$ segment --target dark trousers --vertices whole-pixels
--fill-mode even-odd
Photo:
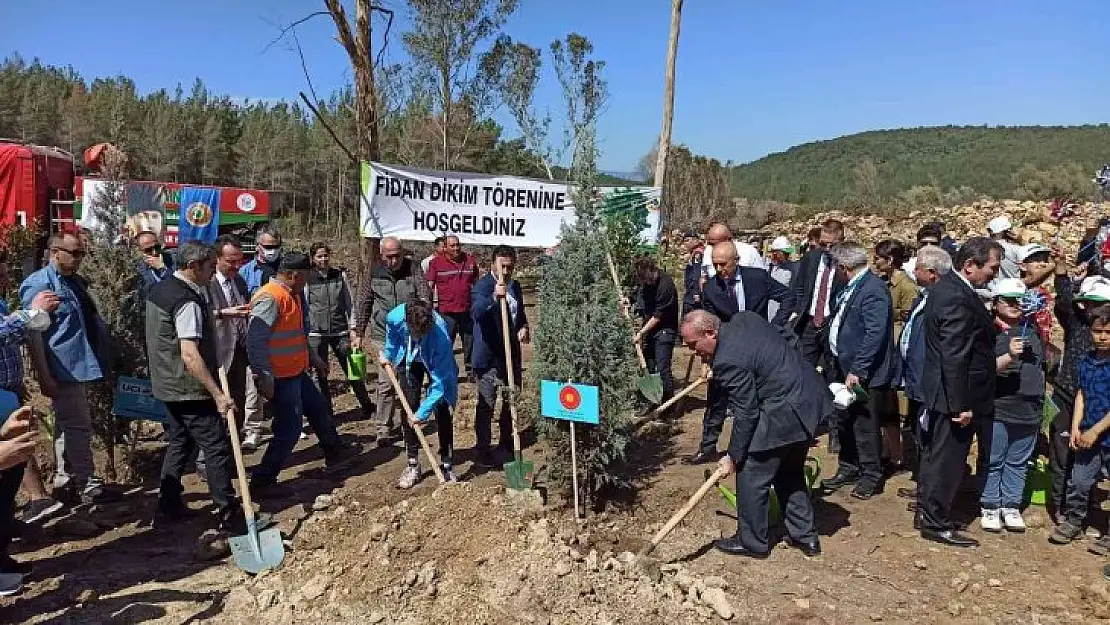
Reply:
[[[194,401],[165,402],[170,418],[166,427],[167,443],[161,474],[160,497],[167,505],[179,505],[182,491],[181,478],[189,462],[199,450],[203,455],[208,486],[212,500],[223,513],[237,502],[232,484],[233,458],[224,417],[219,413],[214,400],[196,400]]]
[[[1052,478],[1052,489],[1051,498],[1048,504],[1049,510],[1056,513],[1064,511],[1068,489],[1068,485],[1074,461],[1074,453],[1070,447],[1070,434],[1074,405],[1074,396],[1069,398],[1058,392],[1054,392],[1051,399],[1059,409],[1059,413],[1049,426],[1048,439],[1048,455]]]
[[[15,536],[15,520],[16,498],[23,477],[26,464],[22,464],[0,471],[0,557],[7,556],[10,544]]]
[[[707,385],[707,403],[703,417],[702,434],[698,451],[711,454],[717,454],[717,445],[725,422],[728,417],[727,408],[727,392],[716,380],[711,378]]]
[[[840,472],[859,475],[858,484],[875,488],[882,482],[883,476],[881,463],[882,439],[879,422],[885,389],[868,389],[869,400],[852,403],[846,410],[838,411],[837,421],[838,437],[841,446],[838,457]]]
[[[813,367],[825,366],[828,359],[828,351],[827,326],[816,327],[809,318],[803,322],[802,330],[799,336],[799,347],[806,361]]]
[[[450,339],[453,345],[456,337],[461,335],[461,339],[464,355],[464,361],[467,373],[471,373],[472,361],[473,333],[473,320],[469,311],[464,312],[452,313],[439,312],[447,324]]]
[[[951,509],[962,480],[973,437],[979,430],[979,422],[983,417],[976,416],[970,424],[961,427],[951,420],[954,414],[935,414],[930,412],[927,439],[918,476],[918,511],[920,515],[922,528],[938,531],[947,531],[955,528],[950,519]]]
[[[909,432],[913,439],[913,448],[915,452],[910,464],[911,476],[915,481],[917,480],[922,458],[924,454],[924,448],[927,443],[927,433],[921,429],[920,418],[924,408],[921,402],[910,399],[908,402],[909,406],[908,412],[910,421],[905,431]]]
[[[440,456],[442,464],[452,466],[453,450],[453,425],[451,409],[446,401],[440,400],[435,407],[434,412],[436,420],[439,443]],[[399,382],[406,399],[412,409],[415,413],[420,404],[426,370],[425,366],[419,362],[414,362],[399,377]],[[406,416],[401,422],[407,457],[411,461],[418,459],[421,447],[416,433]]]
[[[252,485],[274,483],[288,458],[299,440],[305,418],[315,434],[326,457],[339,446],[340,442],[329,408],[322,394],[306,372],[295,377],[274,380],[274,393],[270,403],[273,411],[273,436],[258,466],[252,474]]]
[[[327,362],[329,347],[341,365],[341,369],[345,374],[348,369],[349,357],[351,353],[350,340],[348,336],[321,337],[316,336],[309,336],[309,346],[323,362]],[[373,410],[373,403],[370,399],[364,380],[349,380],[349,384],[358,401],[363,413],[368,416]],[[334,415],[332,399],[330,395],[326,373],[318,371],[316,372],[318,386],[328,406],[328,410]]]
[[[676,334],[674,330],[664,329],[644,338],[643,348],[648,370],[658,374],[662,378],[663,394],[663,402],[672,397],[674,392],[674,383],[672,372],[673,353],[676,341]]]
[[[492,441],[492,420],[499,388],[507,383],[505,374],[495,369],[474,372],[478,377],[478,398],[475,415],[476,450],[481,451],[489,451]],[[506,397],[502,404],[498,420],[499,434],[499,442],[498,447],[507,452],[514,452],[512,433],[512,422],[509,402]],[[517,371],[514,378],[519,382],[521,373]],[[513,392],[519,392],[519,385]]]
[[[1091,448],[1075,452],[1070,477],[1070,482],[1066,496],[1064,511],[1064,516],[1067,521],[1074,525],[1082,527],[1087,516],[1090,497],[1092,490],[1099,480],[1110,471],[1110,449],[1102,446],[1101,441]]]
[[[782,511],[787,531],[791,538],[808,543],[817,539],[813,505],[806,484],[804,470],[809,442],[803,442],[768,451],[750,453],[736,475],[737,510],[739,515],[738,530],[743,545],[754,552],[764,553],[770,550],[768,520],[770,490],[773,485]]]

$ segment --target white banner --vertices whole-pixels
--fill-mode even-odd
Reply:
[[[361,234],[365,237],[393,236],[406,240],[429,241],[448,234],[457,235],[463,243],[482,245],[508,244],[517,247],[549,248],[557,244],[563,223],[572,224],[575,218],[572,196],[574,187],[564,182],[545,181],[509,176],[424,170],[373,163],[362,163],[360,214]],[[608,210],[644,210],[648,225],[641,235],[646,245],[658,242],[660,190],[652,187],[602,187],[598,191]]]

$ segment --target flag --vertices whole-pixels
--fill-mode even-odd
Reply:
[[[186,186],[181,188],[179,206],[180,211],[178,241],[179,245],[191,240],[197,240],[210,244],[214,243],[218,237],[220,190],[215,188],[190,187]]]

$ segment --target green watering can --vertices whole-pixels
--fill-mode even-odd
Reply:
[[[347,376],[349,381],[361,381],[365,379],[367,360],[366,355],[360,347],[352,350],[348,357]]]
[[[1052,477],[1047,458],[1042,455],[1030,461],[1027,474],[1024,497],[1030,504],[1042,506],[1046,505],[1052,486]]]
[[[815,457],[807,457],[804,470],[807,488],[811,491],[821,474],[821,467],[820,460]],[[777,523],[781,518],[781,508],[773,486],[770,490],[768,520],[772,524]],[[717,489],[728,504],[735,510],[737,506],[736,495],[732,490],[718,483]],[[706,470],[706,479],[712,473]]]

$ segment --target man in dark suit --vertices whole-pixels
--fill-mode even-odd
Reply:
[[[813,366],[821,365],[827,352],[827,324],[831,319],[833,311],[832,306],[846,282],[838,273],[827,252],[828,248],[843,241],[845,229],[840,221],[831,219],[822,224],[818,248],[807,252],[803,257],[792,279],[793,299],[794,306],[789,319],[800,338],[800,344],[804,357]]]
[[[984,237],[968,239],[957,252],[953,271],[942,276],[931,289],[923,311],[922,331],[925,342],[926,365],[923,370],[921,384],[927,416],[924,428],[929,434],[919,473],[917,525],[923,538],[952,546],[967,547],[978,546],[978,541],[958,533],[948,517],[962,478],[973,435],[990,429],[981,426],[992,418],[996,375],[994,326],[975,289],[984,287],[996,276],[1003,252],[1000,244]],[[984,446],[988,458],[990,445],[988,440]]]
[[[715,274],[705,282],[702,293],[702,305],[705,310],[725,323],[740,311],[751,311],[766,319],[769,300],[777,300],[781,304],[774,322],[780,326],[786,322],[788,311],[792,309],[792,294],[789,289],[772,279],[765,269],[738,266],[738,253],[730,241],[713,246],[711,253]],[[717,443],[727,417],[727,395],[716,381],[711,378],[707,391],[707,404],[703,420],[702,438],[697,452],[683,459],[684,464],[703,464],[717,461],[720,455],[717,450]]]
[[[727,393],[727,402],[734,419],[728,455],[720,459],[721,468],[737,472],[736,485],[739,516],[738,531],[734,536],[714,541],[714,547],[730,554],[761,558],[769,554],[768,529],[768,510],[770,490],[772,486],[782,507],[790,543],[811,557],[820,553],[812,504],[805,480],[804,469],[807,451],[819,421],[832,408],[823,382],[796,349],[792,348],[779,332],[755,312],[738,312],[726,324],[705,311],[695,311],[684,319],[681,330],[684,342],[712,367],[713,376]]]
[[[840,447],[838,472],[822,482],[823,489],[834,490],[849,484],[856,484],[851,496],[860,499],[869,499],[881,490],[883,475],[881,463],[882,440],[879,423],[884,395],[896,386],[900,377],[900,360],[893,339],[893,313],[890,293],[884,281],[868,269],[868,252],[857,243],[844,243],[831,247],[830,254],[847,285],[839,296],[829,330],[829,345],[834,379],[843,381],[850,391],[866,393],[867,399],[851,403],[837,418]]]

